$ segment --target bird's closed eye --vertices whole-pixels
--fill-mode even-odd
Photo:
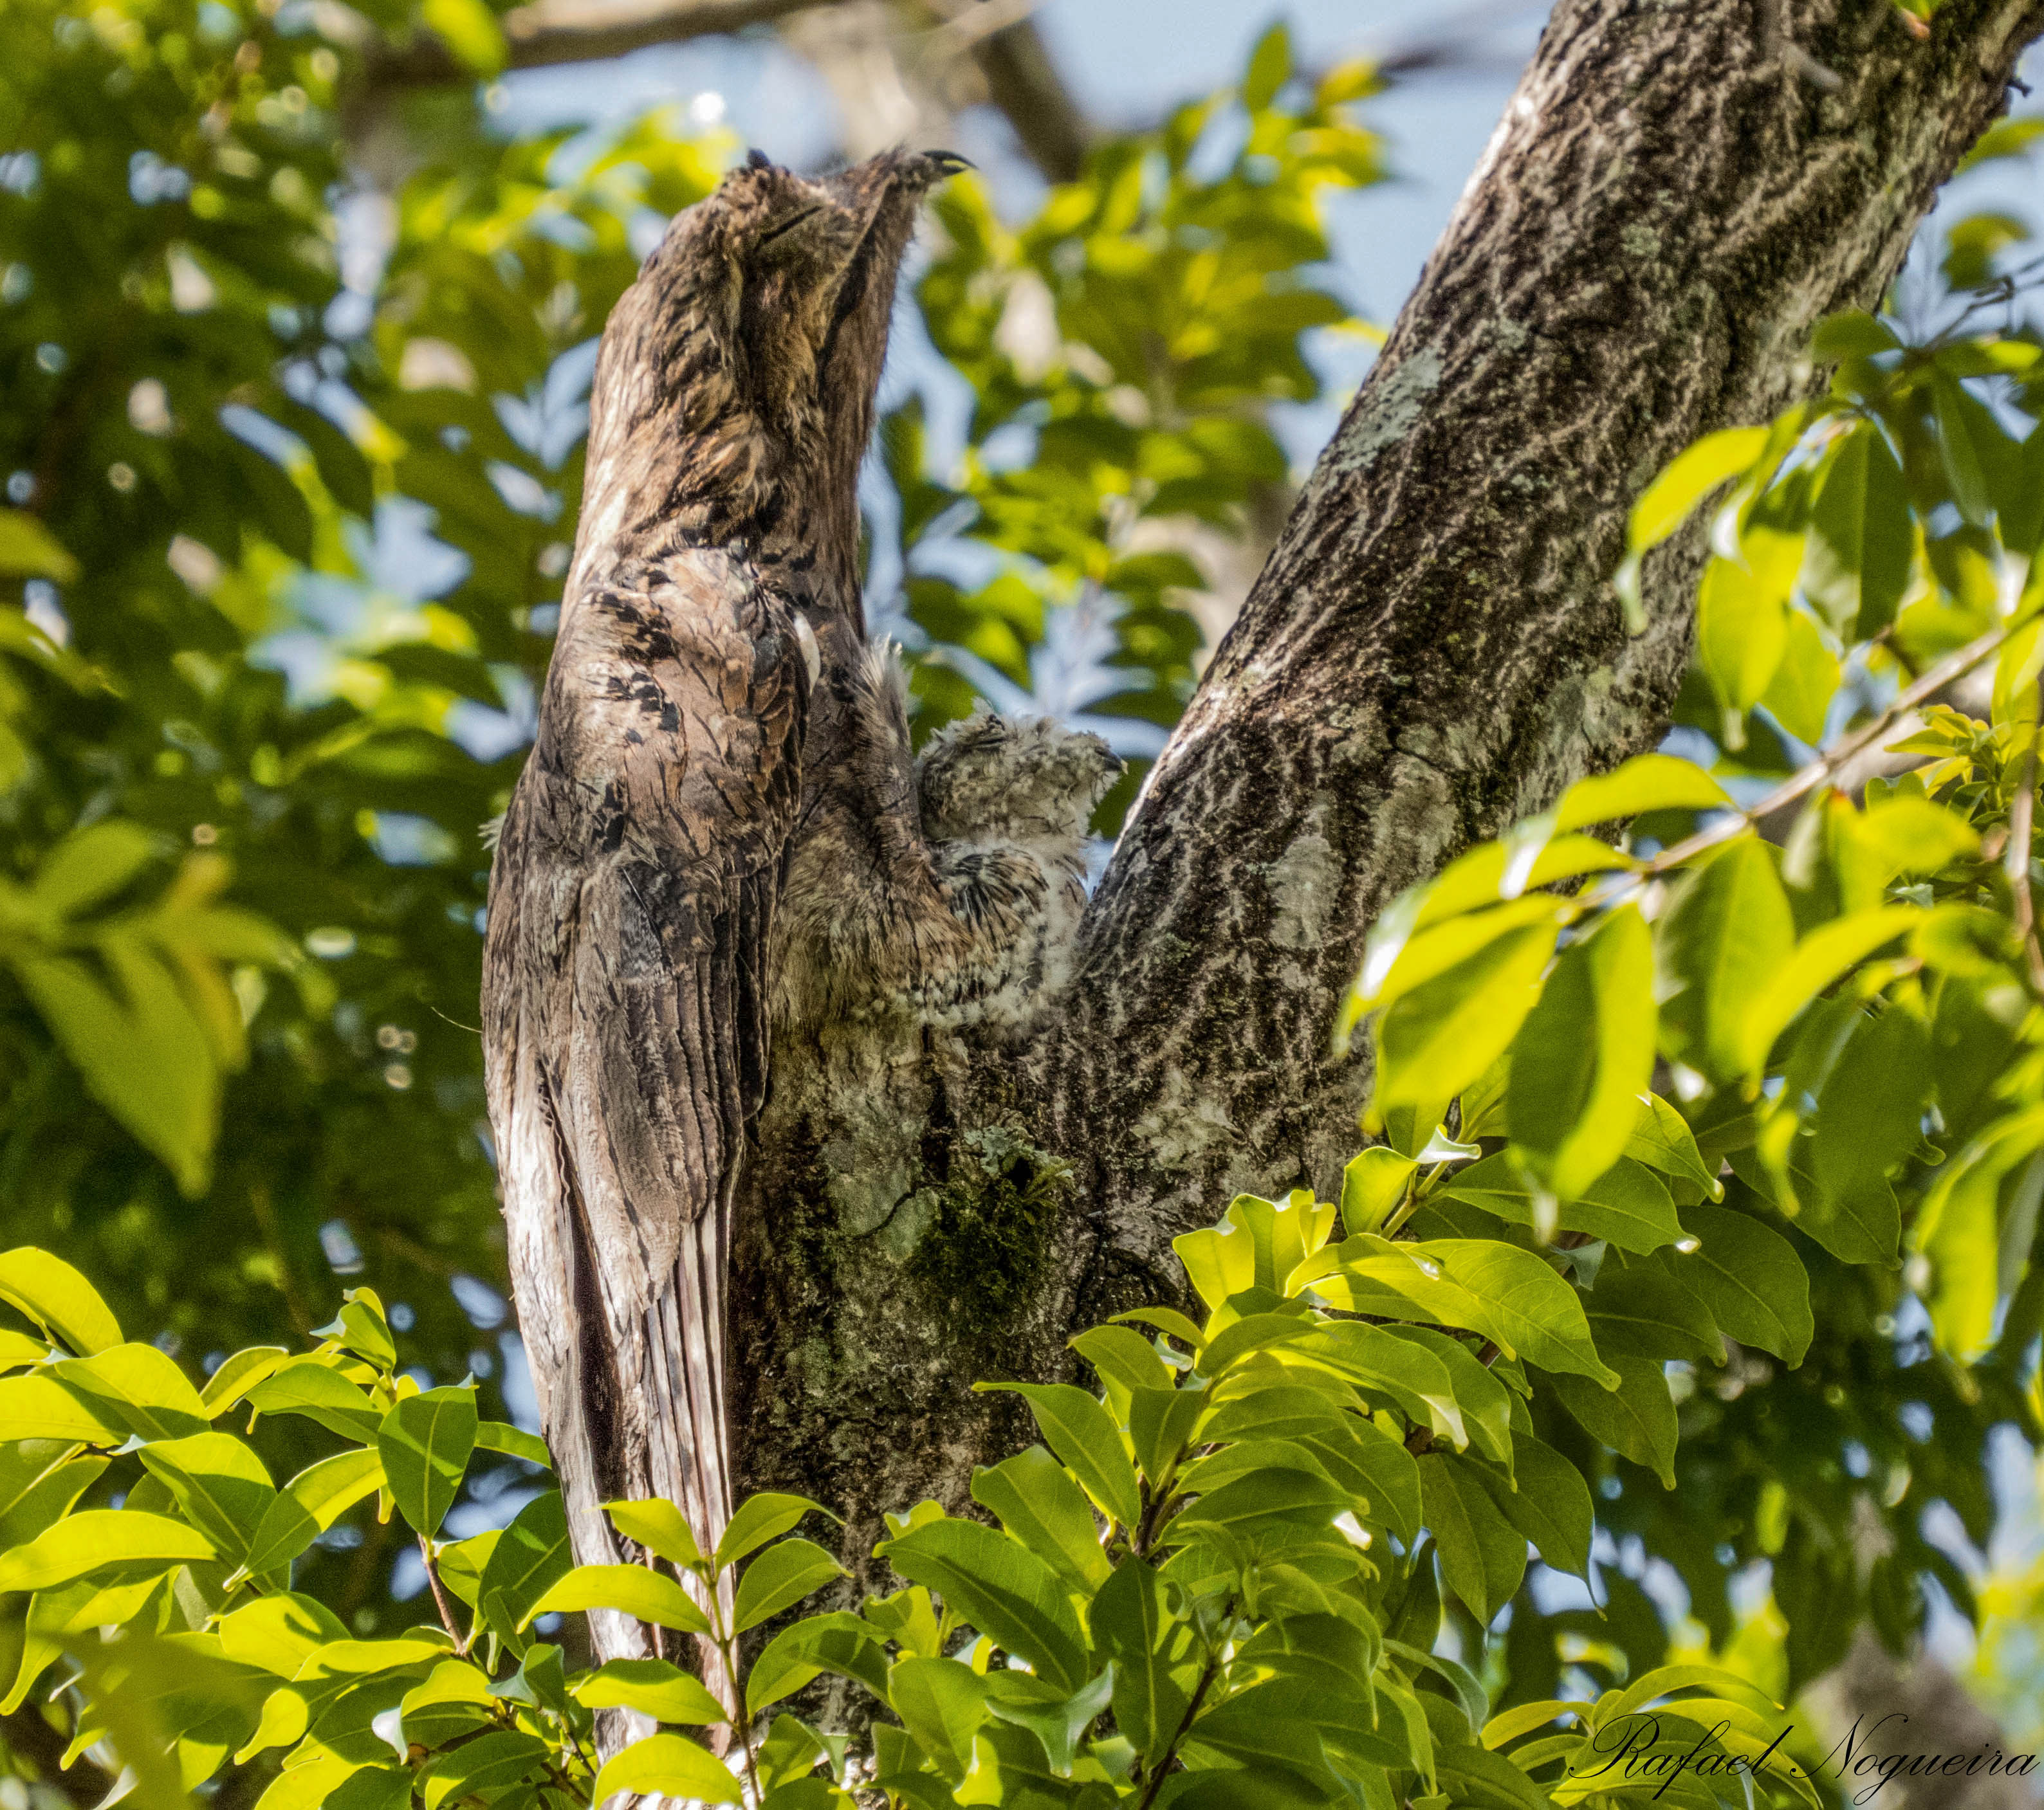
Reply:
[[[755,242],[755,249],[762,248],[807,221],[822,210],[820,206],[812,206],[793,215],[762,233]]]

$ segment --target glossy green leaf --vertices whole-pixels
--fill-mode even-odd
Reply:
[[[400,1512],[418,1533],[432,1539],[459,1493],[462,1480],[474,1448],[478,1420],[474,1390],[463,1387],[429,1390],[398,1402],[384,1417],[375,1436],[387,1484]]]
[[[206,1532],[223,1553],[238,1560],[247,1556],[250,1540],[277,1494],[261,1458],[244,1441],[218,1432],[206,1432],[144,1446],[140,1455],[144,1466],[171,1489],[183,1515]]]
[[[1623,1379],[1616,1391],[1595,1388],[1580,1379],[1562,1375],[1554,1379],[1553,1387],[1562,1402],[1588,1432],[1620,1454],[1654,1471],[1666,1489],[1676,1486],[1672,1462],[1677,1437],[1675,1412],[1660,1360],[1615,1354],[1610,1360]]]
[[[163,1516],[129,1509],[95,1509],[76,1513],[56,1523],[27,1545],[0,1553],[0,1592],[29,1592],[51,1589],[113,1565],[157,1561],[170,1563],[218,1558],[216,1544],[196,1528]]]
[[[1869,639],[1891,623],[1910,577],[1915,531],[1902,470],[1878,428],[1864,422],[1847,435],[1830,456],[1812,520],[1800,583],[1836,631],[1856,641]]]
[[[436,1758],[418,1777],[418,1790],[428,1810],[436,1810],[448,1801],[506,1788],[539,1773],[548,1763],[547,1743],[524,1731],[501,1730],[486,1733]]]
[[[1439,1547],[1443,1574],[1448,1586],[1486,1626],[1517,1590],[1527,1563],[1527,1537],[1504,1519],[1476,1472],[1451,1455],[1427,1454],[1419,1459],[1424,1516]]]
[[[572,1562],[563,1499],[558,1492],[548,1490],[524,1506],[505,1531],[485,1564],[478,1586],[478,1605],[493,1631],[508,1643],[517,1641],[517,1631],[542,1595],[571,1569]]]
[[[624,1747],[605,1764],[597,1776],[591,1800],[597,1810],[617,1793],[653,1793],[710,1804],[741,1803],[742,1789],[731,1770],[698,1744],[679,1735],[659,1733]]]
[[[299,1474],[271,1500],[250,1538],[243,1559],[248,1570],[259,1576],[296,1558],[351,1506],[386,1485],[384,1466],[377,1450],[364,1448],[348,1451],[321,1460]]]
[[[739,1505],[718,1542],[712,1559],[719,1571],[793,1528],[809,1513],[828,1513],[807,1497],[785,1493],[761,1492],[749,1497]]]
[[[576,1566],[552,1584],[518,1619],[521,1630],[539,1614],[602,1609],[615,1610],[642,1620],[686,1633],[707,1633],[710,1624],[703,1611],[673,1578],[642,1566],[611,1564]]]
[[[1506,1121],[1516,1149],[1556,1196],[1580,1196],[1619,1159],[1637,1123],[1639,1095],[1647,1088],[1654,1064],[1656,1020],[1652,1007],[1653,959],[1650,934],[1636,907],[1627,905],[1565,949],[1512,1048]]]
[[[1004,1390],[1020,1394],[1028,1401],[1046,1444],[1075,1477],[1100,1509],[1127,1527],[1134,1525],[1140,1513],[1139,1490],[1134,1470],[1114,1423],[1099,1399],[1070,1384],[1037,1385],[976,1384],[978,1389]]]
[[[887,1701],[923,1751],[953,1785],[962,1784],[973,1764],[974,1735],[988,1715],[984,1685],[970,1667],[950,1658],[907,1658],[897,1661],[889,1673]]]
[[[1656,1095],[1642,1095],[1635,1127],[1622,1154],[1664,1174],[1692,1181],[1715,1200],[1723,1197],[1723,1183],[1703,1160],[1689,1127],[1673,1106]]]
[[[1558,831],[1577,830],[1608,823],[1623,823],[1646,812],[1672,810],[1702,811],[1727,807],[1731,803],[1723,788],[1693,762],[1669,755],[1651,753],[1634,757],[1607,774],[1594,775],[1576,781],[1564,792],[1553,814]]]
[[[1723,1333],[1742,1343],[1767,1351],[1794,1367],[1800,1363],[1814,1333],[1808,1275],[1788,1241],[1750,1215],[1725,1207],[1696,1206],[1684,1209],[1689,1229],[1701,1242],[1694,1255],[1663,1256],[1677,1279],[1694,1290]]]
[[[51,1337],[78,1356],[90,1356],[122,1343],[122,1335],[117,1321],[100,1296],[76,1268],[48,1252],[24,1245],[0,1254],[0,1298],[35,1321]]]
[[[734,1631],[747,1632],[847,1573],[837,1560],[815,1543],[796,1537],[772,1546],[751,1560],[742,1575],[736,1597]]]
[[[364,1390],[321,1363],[305,1358],[282,1367],[247,1390],[245,1399],[259,1413],[300,1415],[343,1436],[365,1444],[377,1440],[384,1417]]]
[[[752,1715],[794,1693],[826,1671],[857,1681],[877,1697],[885,1699],[889,1659],[882,1633],[872,1624],[851,1613],[835,1613],[803,1617],[768,1642],[753,1665],[747,1679],[747,1707]]]
[[[1372,1110],[1381,1114],[1396,1105],[1450,1096],[1477,1079],[1508,1045],[1539,995],[1540,978],[1553,952],[1556,932],[1550,911],[1545,921],[1494,938],[1464,961],[1401,995],[1384,1014],[1377,1025],[1378,1068]]]
[[[1749,1068],[1753,1025],[1795,944],[1791,911],[1769,852],[1755,840],[1741,839],[1727,846],[1680,890],[1656,930],[1662,1046],[1669,1056],[1721,1080],[1742,1077]]]
[[[678,1505],[661,1498],[605,1503],[605,1509],[618,1532],[659,1557],[682,1567],[698,1564],[701,1559],[699,1545]]]
[[[1083,1636],[1063,1588],[1045,1563],[994,1529],[947,1517],[926,1524],[876,1549],[903,1578],[939,1592],[957,1614],[1062,1689],[1074,1691],[1087,1676]]]
[[[611,1660],[570,1689],[576,1700],[589,1708],[624,1708],[635,1710],[659,1722],[697,1726],[721,1724],[729,1720],[723,1707],[700,1681],[666,1660],[656,1659]]]
[[[1009,1533],[1079,1589],[1096,1590],[1108,1576],[1111,1567],[1101,1544],[1100,1530],[1085,1494],[1064,1467],[1043,1447],[1034,1445],[993,1467],[975,1469],[970,1486],[973,1499],[996,1515]]]
[[[1139,1559],[1124,1559],[1097,1592],[1090,1615],[1095,1642],[1113,1666],[1112,1701],[1116,1725],[1147,1762],[1155,1763],[1181,1725],[1199,1675],[1202,1658],[1191,1624],[1171,1612],[1170,1586]]]

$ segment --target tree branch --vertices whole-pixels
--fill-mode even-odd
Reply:
[[[740,31],[837,3],[837,0],[532,0],[501,17],[510,69],[527,69],[613,58],[649,47]],[[1064,84],[1032,21],[1023,16],[984,33],[959,29],[958,48],[978,66],[992,103],[1006,115],[1024,151],[1051,181],[1070,181],[1078,174],[1091,131],[1083,113]],[[420,31],[402,48],[386,48],[371,58],[365,78],[368,92],[473,80],[473,74],[430,32]],[[967,4],[943,8],[943,29],[966,26],[977,6],[1001,4],[1002,0],[967,0]]]
[[[1787,0],[1764,31],[1747,0],[1709,0],[1670,12],[1607,0],[1562,0],[1442,240],[1155,770],[1089,913],[1071,1011],[1041,1056],[1057,1150],[1084,1154],[1093,1198],[1070,1265],[1078,1325],[1170,1282],[1170,1241],[1235,1191],[1333,1187],[1368,1078],[1361,1064],[1330,1061],[1327,1033],[1377,911],[1471,844],[1546,806],[1568,783],[1658,742],[1688,654],[1700,535],[1683,537],[1648,562],[1646,632],[1629,638],[1608,585],[1634,497],[1676,452],[1712,428],[1766,420],[1812,389],[1808,332],[1829,312],[1877,303],[1939,183],[2002,105],[2017,55],[2044,25],[2044,0],[1958,0],[1916,40],[1887,0]],[[1839,78],[1835,89],[1783,79],[1784,36]]]

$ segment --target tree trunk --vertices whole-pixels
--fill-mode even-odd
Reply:
[[[1233,1192],[1330,1188],[1354,1147],[1365,1068],[1328,1059],[1328,1028],[1373,917],[1393,895],[1591,772],[1656,743],[1687,655],[1699,546],[1679,540],[1646,565],[1647,631],[1628,638],[1608,582],[1637,492],[1681,447],[1710,429],[1765,419],[1814,387],[1807,338],[1826,313],[1877,301],[1939,184],[2001,105],[2017,55],[2044,25],[2044,0],[1948,0],[1922,38],[1888,0],[1562,0],[1445,235],[1153,776],[1083,925],[1079,974],[1047,1022],[1020,1044],[931,1032],[784,1045],[742,1190],[733,1267],[732,1418],[742,1488],[793,1487],[847,1513],[843,1556],[866,1586],[882,1514],[930,1495],[959,1505],[975,1463],[995,1460],[1025,1438],[1014,1397],[970,1394],[973,1379],[1047,1378],[1069,1370],[1064,1338],[1113,1310],[1181,1292],[1170,1239],[1216,1218]]]

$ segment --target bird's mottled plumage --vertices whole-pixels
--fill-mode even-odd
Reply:
[[[946,1022],[1020,1018],[1051,980],[1078,905],[1084,820],[1117,765],[1093,738],[982,717],[939,736],[912,765],[897,668],[866,643],[857,580],[857,470],[869,435],[897,269],[922,194],[957,166],[944,154],[890,153],[832,178],[809,181],[755,159],[676,220],[608,322],[595,378],[583,511],[533,750],[503,823],[493,872],[484,991],[486,1070],[521,1315],[582,1561],[619,1555],[601,1503],[657,1495],[678,1502],[706,1549],[730,1513],[723,1399],[723,1289],[732,1191],[778,1027],[884,1013]],[[645,1651],[645,1632],[621,1616],[597,1628],[606,1657]]]

